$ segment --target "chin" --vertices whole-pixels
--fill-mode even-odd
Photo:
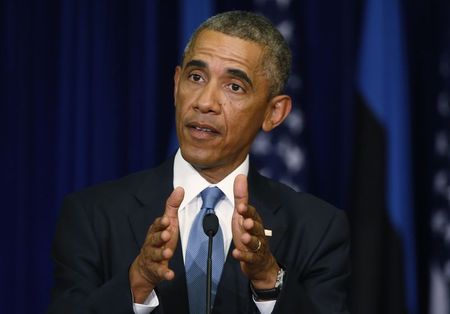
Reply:
[[[183,148],[182,146],[181,151],[182,155],[185,160],[197,168],[198,168],[202,169],[211,167],[214,163],[214,159],[211,153],[200,150],[202,149],[194,148]]]

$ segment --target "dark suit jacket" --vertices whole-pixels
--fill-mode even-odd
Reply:
[[[53,254],[55,266],[55,286],[49,313],[132,313],[132,299],[128,277],[129,267],[138,254],[150,224],[163,212],[166,200],[172,190],[173,164],[172,158],[154,169],[137,173],[113,182],[107,183],[67,196],[64,201],[54,241]],[[345,214],[328,204],[306,193],[297,193],[285,186],[261,176],[251,169],[248,177],[250,202],[258,211],[263,220],[266,229],[271,229],[270,247],[277,260],[286,270],[284,285],[275,306],[274,313],[324,313],[347,313],[346,301],[349,277],[349,232]],[[231,257],[232,244],[225,263],[214,306],[213,313],[259,313],[251,297],[248,280],[242,273],[238,262]],[[188,303],[181,245],[180,240],[175,253],[169,264],[176,274],[174,281],[163,281],[156,290],[161,305],[152,313],[188,313]]]

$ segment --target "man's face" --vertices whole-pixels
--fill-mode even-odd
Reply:
[[[185,57],[182,67],[177,67],[175,75],[175,84],[176,128],[182,155],[189,162],[204,176],[212,182],[220,180],[240,164],[248,153],[253,140],[267,116],[269,100],[269,83],[262,69],[263,50],[260,45],[214,31],[205,30],[199,34],[192,49]]]

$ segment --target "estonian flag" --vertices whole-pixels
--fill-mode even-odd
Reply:
[[[359,56],[357,83],[360,99],[357,110],[357,133],[354,213],[350,214],[352,219],[353,265],[353,313],[406,313],[413,314],[418,312],[417,298],[414,214],[412,198],[410,123],[406,45],[406,37],[403,31],[402,11],[399,0],[367,0],[363,17]]]

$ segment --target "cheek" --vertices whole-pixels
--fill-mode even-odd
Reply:
[[[255,127],[259,127],[262,123],[264,116],[264,112],[261,107],[256,103],[250,103],[242,101],[240,102],[235,102],[229,107],[233,109],[228,111],[228,115],[230,120],[232,120],[236,124],[242,127],[253,129]]]
[[[223,93],[223,99],[226,100],[226,103],[231,104],[236,108],[242,108],[244,107],[246,102],[243,95],[235,94],[230,91],[226,90]]]
[[[179,92],[175,100],[175,106],[176,116],[179,117],[183,116],[188,104],[187,98],[183,94]]]
[[[183,110],[183,108],[179,102],[176,104],[175,113],[175,123],[177,131],[177,133],[181,131],[185,122],[183,122],[185,114]],[[182,134],[177,134],[180,135]]]
[[[231,135],[235,142],[243,141],[243,142],[247,142],[249,138],[253,138],[254,134],[258,132],[262,124],[260,116],[253,111],[241,111],[237,110],[235,111],[227,112],[224,114],[228,128],[229,134]],[[246,139],[245,141],[242,140]]]

